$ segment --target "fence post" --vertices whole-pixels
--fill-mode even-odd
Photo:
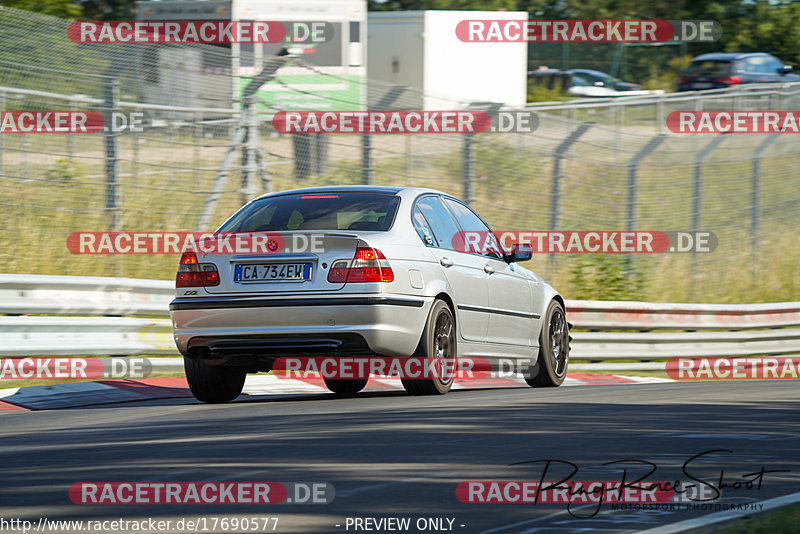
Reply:
[[[655,150],[666,138],[665,134],[659,134],[654,137],[641,149],[630,160],[628,164],[629,169],[628,174],[627,228],[628,231],[636,231],[636,219],[637,178],[638,168],[640,163],[644,158]],[[625,255],[625,275],[630,278],[634,271],[634,262],[633,255]]]
[[[412,140],[412,136],[406,134],[405,139],[405,155],[404,160],[405,182],[405,186],[409,186],[410,182],[410,178],[412,170],[412,164],[411,160],[412,146],[411,147]]]
[[[702,192],[702,165],[705,158],[723,142],[728,137],[724,135],[717,135],[699,152],[695,161],[693,195],[692,222],[692,231],[696,232],[700,230],[701,218]],[[690,280],[690,290],[693,294],[695,290],[695,277],[697,270],[697,254],[694,250],[691,255]]]
[[[475,156],[474,134],[464,134],[463,149],[462,153],[463,163],[462,169],[463,175],[463,195],[465,202],[471,205],[474,201]]]
[[[257,155],[259,148],[259,137],[257,113],[255,103],[255,97],[252,95],[247,97],[248,101],[246,108],[243,112],[247,114],[246,119],[246,141],[244,146],[245,158],[245,169],[240,190],[242,206],[251,200],[257,195],[256,182],[256,175],[259,170],[259,166],[257,162]]]
[[[314,173],[318,175],[328,173],[328,148],[329,138],[328,134],[316,134],[314,137],[314,141],[313,145],[314,149],[314,156],[313,161],[314,169]]]
[[[273,193],[273,186],[269,168],[269,164],[267,160],[267,155],[260,145],[257,152],[259,172],[260,174],[262,189],[263,193]],[[260,128],[259,120],[257,115],[257,128]]]
[[[4,175],[3,157],[4,153],[4,136],[0,134],[0,176]],[[6,108],[6,97],[4,92],[0,92],[0,110],[4,111]]]
[[[628,164],[629,169],[628,178],[628,188],[629,192],[628,196],[627,215],[627,229],[631,231],[635,230],[636,222],[635,206],[637,190],[637,177],[638,167],[642,159],[643,159],[657,148],[666,138],[665,134],[659,134],[651,139],[646,145],[635,154]]]
[[[771,134],[758,145],[753,154],[751,184],[751,241],[754,255],[756,253],[759,243],[759,219],[760,215],[759,211],[760,195],[760,165],[761,153],[771,144],[777,139],[779,134]]]
[[[362,136],[362,184],[371,186],[373,178],[373,173],[371,157],[372,148],[371,145],[371,135],[365,132]]]
[[[195,142],[193,149],[193,182],[196,184],[200,183],[200,178],[198,169],[200,158],[200,147],[203,142],[204,136],[203,128],[202,126],[203,116],[202,112],[194,112],[193,117],[194,124],[193,133]]]
[[[75,146],[74,139],[75,133],[71,131],[67,134],[67,152],[71,163],[74,157]],[[74,113],[77,107],[74,99],[69,99],[69,112]]]
[[[131,180],[134,185],[138,184],[138,171],[139,149],[139,145],[140,141],[138,128],[131,128],[130,133],[131,133],[132,147],[131,175]],[[142,116],[143,114],[141,108],[135,108],[135,112]]]
[[[372,144],[370,134],[364,133],[362,136],[362,183],[370,186],[373,182]],[[402,85],[393,85],[380,99],[371,109],[382,111],[387,111],[409,87]]]
[[[211,221],[217,201],[221,195],[224,187],[236,152],[239,146],[244,140],[246,129],[240,126],[236,128],[230,142],[228,149],[225,154],[222,161],[208,197],[205,203],[200,217],[195,228],[201,232],[207,230]],[[243,114],[247,110],[242,110]]]
[[[240,119],[234,130],[229,147],[224,156],[210,193],[205,203],[196,227],[197,231],[205,231],[210,223],[217,202],[225,185],[233,159],[239,145],[243,143],[248,130],[248,123],[250,103],[256,100],[256,94],[260,87],[275,77],[275,72],[290,58],[286,49],[282,49],[278,54],[264,65],[262,72],[249,81],[242,94],[242,106]],[[233,59],[238,62],[238,57]],[[233,82],[237,81],[234,76]],[[234,67],[239,66],[235,63]]]
[[[104,89],[104,121],[105,161],[106,189],[106,211],[109,216],[109,231],[119,231],[121,222],[120,199],[118,187],[119,175],[119,166],[118,153],[119,135],[114,130],[114,115],[118,113],[120,83],[118,79],[114,78],[105,82]]]
[[[574,142],[578,140],[594,123],[592,122],[584,122],[563,141],[558,146],[554,152],[554,157],[552,177],[551,198],[551,202],[550,211],[551,215],[550,222],[550,230],[556,230],[558,226],[558,219],[559,199],[561,191],[561,160],[566,152]]]
[[[692,213],[693,217],[692,222],[692,231],[700,231],[701,208],[702,192],[701,193],[702,183],[702,165],[706,157],[720,144],[725,140],[726,136],[718,135],[711,140],[699,153],[695,161],[694,170],[693,207]]]

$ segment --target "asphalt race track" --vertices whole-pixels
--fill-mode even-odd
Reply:
[[[705,480],[733,482],[762,469],[789,471],[764,474],[761,488],[725,489],[716,504],[758,503],[800,491],[800,388],[795,380],[734,382],[662,383],[537,389],[520,388],[453,391],[444,397],[411,397],[402,392],[366,393],[354,398],[337,398],[329,394],[295,395],[278,399],[247,399],[224,405],[206,405],[184,398],[9,414],[1,418],[0,512],[4,518],[103,519],[229,517],[279,517],[277,532],[355,532],[353,518],[410,518],[412,527],[419,518],[451,518],[453,532],[633,532],[709,515],[718,510],[612,510],[608,503],[588,519],[596,504],[573,506],[569,514],[564,504],[470,504],[457,501],[455,487],[464,480],[539,480],[544,464],[530,462],[544,459],[570,461],[580,468],[572,480],[619,480],[622,468],[600,464],[617,460],[641,459],[656,463],[657,471],[646,480],[688,480],[681,470],[685,462],[699,453],[723,448],[690,463],[693,476]],[[225,505],[76,505],[69,500],[68,488],[77,481],[214,481],[329,482],[337,493],[332,504]],[[567,473],[554,465],[549,474]]]

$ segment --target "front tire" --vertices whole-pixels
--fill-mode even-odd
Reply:
[[[247,372],[236,367],[215,366],[209,365],[199,360],[184,357],[184,367],[187,380],[191,391],[195,398],[205,403],[221,403],[230,401],[241,395]]]
[[[538,373],[534,377],[524,378],[530,387],[556,387],[561,385],[566,377],[569,357],[569,325],[566,319],[566,315],[563,305],[554,299],[548,307],[539,337]]]
[[[457,358],[457,337],[455,327],[455,322],[452,312],[446,303],[441,300],[435,300],[428,316],[423,334],[414,356],[428,361],[436,376],[429,378],[415,379],[405,378],[401,379],[404,388],[410,395],[444,395],[450,390],[454,381]]]
[[[324,382],[327,388],[332,392],[341,395],[353,395],[364,389],[368,382],[368,379],[337,379],[325,378]]]

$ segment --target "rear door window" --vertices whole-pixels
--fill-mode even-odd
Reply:
[[[418,205],[414,207],[412,215],[414,227],[420,237],[427,246],[437,246],[434,236],[429,224],[420,210]]]
[[[427,221],[433,233],[436,243],[438,247],[450,250],[455,250],[454,245],[454,238],[459,233],[459,228],[450,213],[444,206],[439,198],[432,195],[422,197],[418,200],[416,206]]]

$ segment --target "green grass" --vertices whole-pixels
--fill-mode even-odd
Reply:
[[[710,527],[689,531],[696,534],[713,532],[717,534],[765,534],[797,532],[800,521],[800,505],[792,505],[775,510],[750,516],[743,519],[738,519],[720,528]]]
[[[706,254],[616,255],[537,255],[525,265],[546,277],[568,298],[727,303],[799,300],[800,296],[800,229],[796,224],[800,199],[794,152],[770,154],[761,160],[761,246],[756,252],[750,247],[750,160],[741,158],[752,152],[752,141],[731,138],[717,151],[721,160],[703,165],[701,228],[714,231],[720,240],[716,252]],[[67,157],[68,139],[59,135],[5,136],[0,179],[0,264],[3,272],[41,274],[119,276],[173,280],[177,258],[173,256],[111,256],[70,254],[65,245],[70,232],[108,230],[102,137],[74,136],[74,158]],[[194,231],[227,143],[224,128],[201,140],[207,147],[193,147],[193,130],[177,128],[171,131],[141,137],[145,142],[122,136],[120,146],[122,229],[129,231]],[[564,137],[548,118],[531,139],[493,134],[475,136],[475,209],[497,230],[548,230],[551,207],[552,146]],[[601,137],[598,129],[563,162],[558,228],[568,230],[623,230],[626,226],[628,167],[619,163],[627,161],[650,139],[646,136]],[[677,136],[643,161],[637,176],[636,228],[642,230],[690,230],[692,225],[694,165],[698,144],[709,140]],[[373,175],[375,184],[429,186],[463,197],[462,138],[455,136],[373,136]],[[331,159],[325,172],[297,181],[292,165],[283,164],[292,154],[291,139],[263,137],[262,143],[268,154],[268,172],[275,191],[300,186],[360,183],[362,179],[359,136],[332,136],[328,151]],[[216,227],[242,204],[240,168],[233,168],[214,211],[211,226]],[[525,144],[532,140],[543,146]]]

